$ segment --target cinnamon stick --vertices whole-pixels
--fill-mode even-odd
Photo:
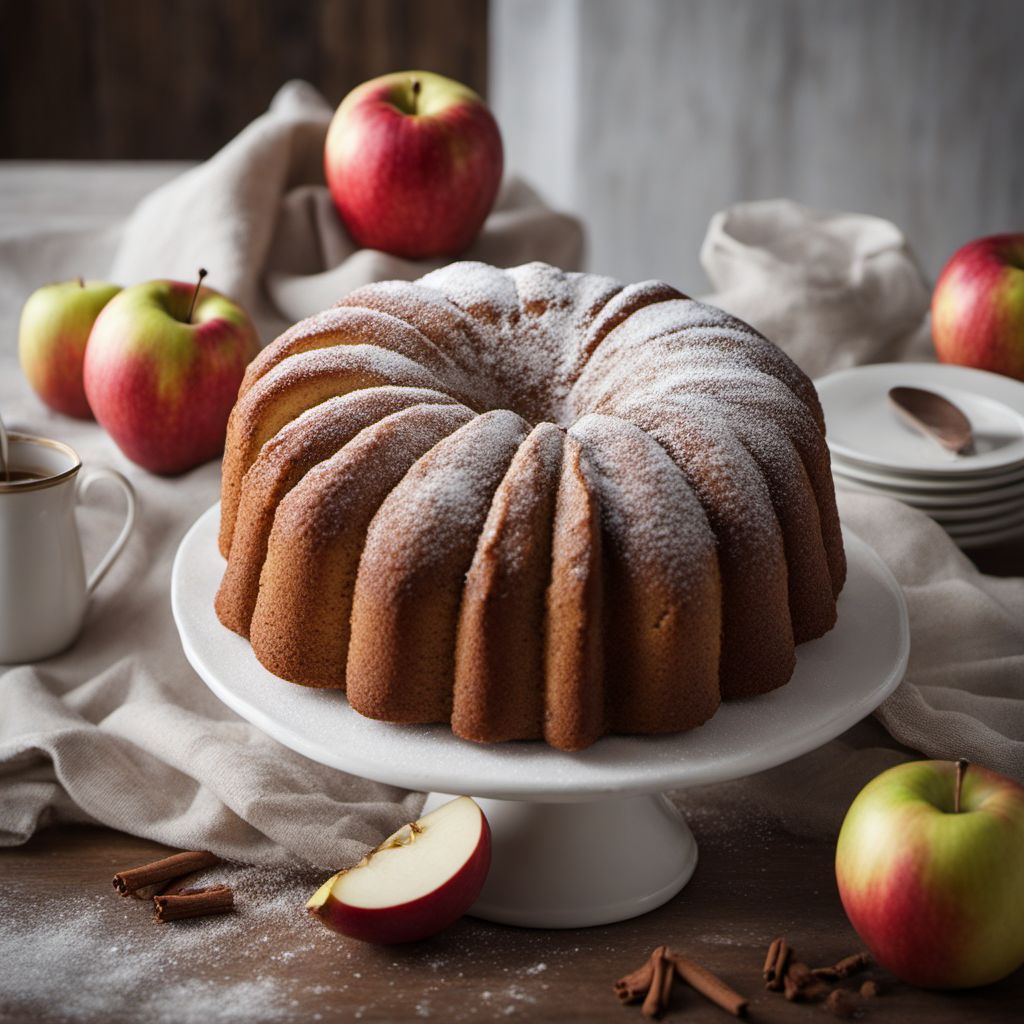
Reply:
[[[614,991],[623,1004],[627,1004],[639,1001],[645,997],[650,989],[654,972],[655,950],[639,968],[614,983]]]
[[[676,973],[671,962],[666,962],[665,970],[663,974],[662,987],[660,995],[660,1006],[663,1013],[668,1009],[671,999],[672,986]]]
[[[658,946],[652,955],[653,965],[652,979],[649,989],[642,1005],[641,1011],[645,1017],[652,1018],[659,1016],[664,1009],[662,998],[665,974],[671,972],[672,968],[667,962],[665,956],[667,951],[665,946]]]
[[[763,971],[767,989],[774,991],[782,991],[784,983],[784,979],[792,953],[792,949],[784,937],[774,939],[769,948]]]
[[[749,1004],[747,999],[729,987],[726,983],[706,969],[676,952],[669,951],[668,957],[676,973],[691,987],[720,1008],[737,1017],[745,1016]]]
[[[859,990],[860,994],[863,998],[877,998],[881,993],[881,987],[878,981],[869,978],[862,983]]]
[[[224,884],[195,889],[189,889],[157,896],[153,898],[156,909],[156,919],[162,922],[224,913],[233,909],[233,890]]]
[[[222,863],[221,858],[206,851],[185,851],[142,866],[119,872],[113,877],[113,886],[123,896],[129,895],[142,888],[181,877],[192,872]]]

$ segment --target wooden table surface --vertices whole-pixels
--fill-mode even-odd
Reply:
[[[149,990],[161,993],[159,1010],[130,986],[119,992],[117,977],[104,986],[104,953],[83,973],[82,1007],[72,998],[57,1006],[37,997],[31,1007],[10,999],[18,979],[2,979],[12,967],[9,950],[0,965],[0,1021],[164,1020],[400,1021],[415,1020],[642,1021],[639,1008],[619,1006],[611,982],[640,963],[654,946],[666,942],[716,973],[751,1000],[750,1019],[765,1022],[810,1022],[832,1019],[822,1006],[791,1004],[764,989],[759,975],[766,945],[777,932],[785,933],[802,959],[827,965],[860,947],[840,907],[833,877],[831,844],[798,840],[764,823],[737,826],[692,822],[700,847],[700,862],[691,883],[667,905],[633,921],[581,930],[545,931],[505,927],[466,918],[435,938],[410,947],[376,948],[334,935],[301,913],[302,901],[319,879],[314,876],[277,883],[272,872],[252,871],[235,882],[241,907],[233,917],[167,924],[152,923],[147,905],[117,896],[110,882],[115,871],[151,860],[166,851],[156,844],[99,828],[63,826],[42,831],[28,845],[0,853],[3,902],[7,907],[30,906],[37,917],[75,928],[75,906],[91,907],[90,930],[104,929],[136,952]],[[870,973],[882,982],[883,995],[864,1004],[863,1019],[888,1024],[1018,1021],[1024,1008],[1024,972],[986,989],[959,993],[928,992],[900,984],[880,970]],[[730,1018],[678,982],[667,1019],[715,1022]],[[224,995],[214,1015],[190,1003],[199,981],[210,981]],[[106,989],[103,1009],[91,1014],[90,980]],[[235,1016],[231,1003],[244,984],[250,987]]]

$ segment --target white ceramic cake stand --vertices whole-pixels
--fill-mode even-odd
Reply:
[[[188,660],[214,693],[236,712],[285,745],[318,762],[385,783],[431,793],[430,804],[452,793],[474,794],[484,808],[493,832],[493,868],[472,914],[502,923],[549,928],[588,926],[621,920],[647,912],[673,897],[688,882],[698,858],[694,837],[664,791],[736,779],[783,763],[830,740],[871,712],[901,681],[909,653],[908,617],[897,583],[875,553],[850,531],[844,533],[850,573],[839,603],[839,623],[827,636],[799,647],[796,674],[785,687],[765,696],[724,704],[710,722],[692,732],[666,737],[607,737],[577,755],[560,752],[536,741],[482,745],[454,738],[447,726],[397,726],[361,718],[338,692],[307,689],[281,681],[259,665],[248,642],[221,626],[214,612],[214,597],[225,566],[216,546],[218,506],[198,519],[181,543],[172,571],[172,608]]]

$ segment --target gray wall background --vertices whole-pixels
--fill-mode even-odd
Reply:
[[[958,246],[980,234],[1024,229],[1024,2],[1020,0],[492,0],[490,98],[503,129],[509,166],[526,174],[552,203],[581,215],[589,233],[588,268],[631,280],[658,276],[698,294],[707,284],[696,255],[712,212],[737,200],[787,196],[815,206],[879,214],[901,226],[930,278]]]

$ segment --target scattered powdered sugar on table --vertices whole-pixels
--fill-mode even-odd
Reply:
[[[485,986],[479,979],[490,970],[501,928],[463,921],[431,941],[406,947],[372,947],[334,934],[304,913],[304,902],[323,880],[323,871],[222,865],[188,882],[194,884],[227,883],[235,890],[236,910],[233,914],[158,924],[148,901],[119,897],[104,877],[88,890],[65,888],[27,898],[9,885],[0,889],[0,1021],[52,1020],[112,1024],[141,1021],[163,1024],[251,1024],[339,1019],[402,1019],[476,1020],[531,1019],[531,1011],[544,1003],[551,988],[548,958],[558,953],[543,932],[518,932],[516,955],[507,957]],[[322,998],[323,1012],[309,1012],[310,994]],[[452,1010],[451,991],[458,992],[457,1010]]]
[[[308,954],[322,955],[318,948],[327,944],[334,962],[345,960],[345,950],[301,911],[319,876],[271,869],[220,866],[207,877],[235,887],[236,913],[164,924],[154,922],[151,904],[103,890],[99,883],[93,891],[63,891],[16,902],[8,895],[0,895],[0,1019],[17,1019],[40,1014],[63,1020],[140,1020],[181,1024],[244,1020],[254,1022],[289,1019],[294,997],[285,980],[288,972],[262,970],[264,962],[284,962]],[[252,961],[251,979],[237,979],[237,967],[227,975],[227,963],[236,964],[240,957]]]

